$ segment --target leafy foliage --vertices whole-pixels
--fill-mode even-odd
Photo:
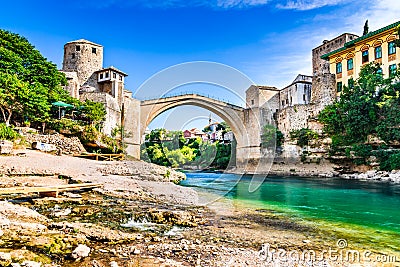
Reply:
[[[106,110],[103,104],[98,102],[95,102],[90,100],[86,100],[83,104],[81,110],[84,116],[88,119],[91,124],[96,124],[104,120],[106,115]]]
[[[332,137],[332,148],[336,150],[341,146],[349,146],[358,158],[355,162],[361,164],[368,164],[367,157],[371,156],[371,148],[363,146],[368,139],[368,136],[376,136],[389,145],[400,141],[400,72],[398,70],[388,78],[384,78],[380,73],[381,65],[372,63],[362,67],[359,79],[355,82],[352,88],[345,86],[339,100],[333,104],[326,107],[319,115],[319,119],[324,125],[324,131]],[[385,160],[382,155],[379,156],[381,163]],[[385,148],[374,148],[378,151]]]
[[[0,140],[6,140],[13,141],[19,138],[20,136],[19,134],[10,127],[3,123],[0,123]]]
[[[275,146],[278,147],[282,146],[284,140],[284,136],[280,130],[279,130],[275,127],[271,125],[265,125],[262,130],[261,140],[262,144],[261,143],[262,147],[266,148],[270,148]]]
[[[168,131],[164,129],[155,129],[146,136],[146,142],[142,147],[141,158],[146,161],[165,166],[170,166],[175,168],[179,167],[194,166],[198,168],[216,167],[217,168],[226,168],[230,160],[231,152],[231,145],[217,142],[213,143],[205,142],[200,138],[189,139],[185,139],[182,131]]]
[[[296,138],[298,139],[297,144],[298,145],[302,147],[309,145],[309,142],[318,138],[318,133],[315,132],[307,128],[303,128],[299,130],[294,130],[290,132],[290,136],[292,139]]]
[[[16,113],[24,120],[38,120],[48,118],[51,103],[60,100],[67,101],[71,99],[66,91],[63,90],[61,86],[66,84],[66,76],[58,71],[56,65],[48,61],[24,37],[4,30],[0,30],[0,108],[2,112],[4,123],[9,124]]]

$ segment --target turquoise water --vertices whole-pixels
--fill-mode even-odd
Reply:
[[[181,182],[182,185],[195,188],[199,190],[224,196],[255,207],[275,210],[278,212],[305,220],[316,221],[334,226],[348,227],[361,230],[368,228],[368,232],[376,234],[383,230],[388,238],[398,238],[400,234],[400,185],[385,183],[378,183],[330,178],[284,177],[268,177],[255,193],[250,193],[248,189],[251,176],[241,176],[230,174],[202,173],[187,173],[187,180]]]

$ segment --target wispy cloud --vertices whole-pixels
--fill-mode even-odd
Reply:
[[[162,8],[167,9],[174,8],[197,7],[205,7],[217,9],[234,9],[249,8],[269,4],[271,0],[211,0],[207,1],[199,0],[154,0],[150,1],[146,0],[105,0],[101,1],[93,0],[87,0],[80,3],[81,6],[86,7],[96,7],[100,9],[115,6],[138,6],[148,8]]]
[[[300,0],[294,1],[290,0],[292,1],[288,1],[284,4],[281,3],[276,5],[277,8],[284,9],[288,9],[299,10],[303,11],[308,10],[320,8],[326,6],[335,6],[343,3],[347,1],[345,0]]]

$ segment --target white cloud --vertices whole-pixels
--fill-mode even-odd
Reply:
[[[326,6],[335,6],[343,3],[347,1],[345,0],[302,0],[292,1],[292,0],[285,3],[287,4],[279,4],[278,3],[277,8],[283,9],[287,9],[302,10],[300,11],[315,9],[320,8]]]

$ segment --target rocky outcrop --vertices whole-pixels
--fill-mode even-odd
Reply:
[[[54,145],[64,154],[79,154],[86,151],[84,147],[80,141],[78,137],[66,137],[60,134],[44,135],[28,133],[27,132],[24,136],[26,141],[30,143],[37,142],[45,143]]]
[[[378,181],[387,182],[400,183],[400,170],[394,170],[390,172],[382,171],[371,170],[364,173],[363,173],[344,174],[340,176],[345,179],[352,179],[363,180]]]

